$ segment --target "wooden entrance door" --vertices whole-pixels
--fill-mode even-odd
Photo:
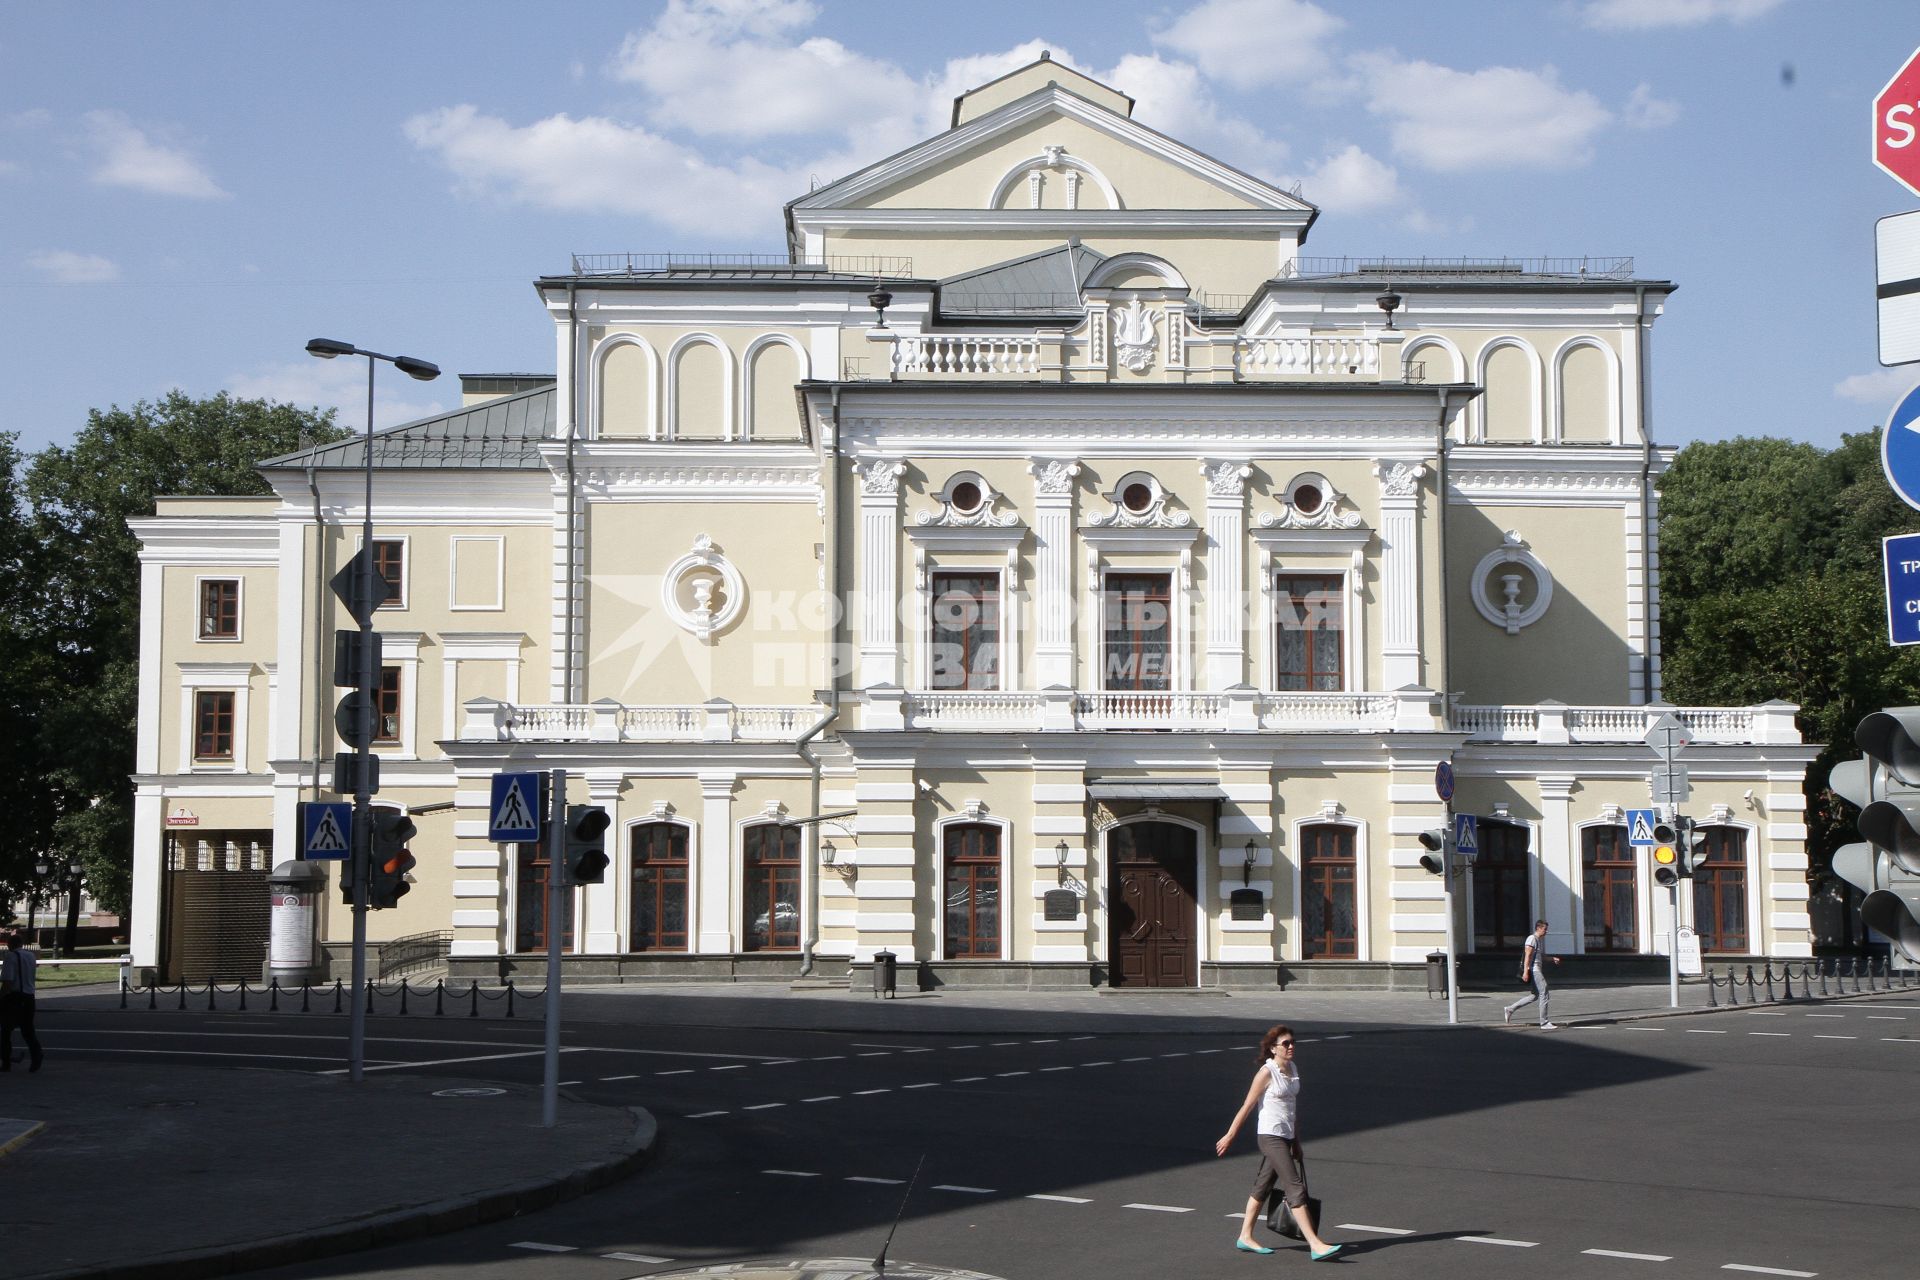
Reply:
[[[1110,901],[1110,980],[1114,987],[1195,987],[1198,969],[1195,929],[1197,890],[1197,836],[1193,830],[1165,822],[1141,822],[1114,827],[1107,835],[1111,868]]]

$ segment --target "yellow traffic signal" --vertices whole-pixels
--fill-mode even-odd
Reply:
[[[1654,879],[1663,887],[1669,887],[1675,884],[1679,878],[1678,861],[1678,851],[1674,843],[1664,842],[1653,847],[1652,857],[1654,864]]]

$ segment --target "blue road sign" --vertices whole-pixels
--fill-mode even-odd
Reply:
[[[1454,771],[1450,762],[1443,760],[1436,764],[1434,779],[1435,791],[1442,802],[1451,802],[1455,789]]]
[[[1882,457],[1883,469],[1890,484],[1900,498],[1910,506],[1920,508],[1920,387],[1916,387],[1902,398],[1894,408],[1882,436]]]
[[[524,773],[502,773],[493,775],[489,811],[489,840],[498,843],[536,843],[540,837],[543,774],[528,772]]]
[[[1477,857],[1478,850],[1477,833],[1477,815],[1468,812],[1454,815],[1455,850],[1459,856],[1469,859]]]
[[[302,802],[300,806],[301,841],[304,860],[346,860],[351,851],[353,807],[351,803]]]
[[[1887,597],[1889,641],[1895,646],[1920,644],[1920,534],[1906,534],[1883,538],[1884,573]]]
[[[1653,831],[1658,819],[1658,811],[1652,808],[1636,808],[1627,810],[1629,837],[1628,844],[1636,846],[1653,846],[1657,844]]]

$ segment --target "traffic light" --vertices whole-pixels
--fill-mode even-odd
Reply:
[[[1892,939],[1910,960],[1920,961],[1920,706],[1875,711],[1864,718],[1856,729],[1855,742],[1865,753],[1862,759],[1843,762],[1833,768],[1829,784],[1838,795],[1861,808],[1856,827],[1865,840],[1837,849],[1832,860],[1833,873],[1865,893],[1860,916],[1868,926]]]
[[[1419,843],[1428,851],[1419,858],[1420,865],[1431,874],[1452,877],[1452,834],[1449,828],[1441,827],[1420,832],[1418,836]]]
[[[1691,878],[1707,857],[1705,847],[1706,833],[1699,830],[1695,819],[1677,816],[1674,823],[1676,830],[1677,869],[1680,876]]]
[[[375,908],[392,908],[411,889],[405,878],[418,862],[406,846],[417,832],[417,827],[409,817],[394,808],[375,808],[372,813],[368,906]]]
[[[568,805],[564,835],[564,857],[568,884],[602,883],[610,861],[605,849],[605,833],[612,820],[606,810],[598,806]]]
[[[350,906],[356,905],[357,897],[357,885],[355,874],[357,858],[351,854],[339,863],[340,873],[339,883],[343,904]]]
[[[1662,887],[1673,887],[1683,874],[1679,850],[1681,839],[1677,822],[1663,820],[1654,824],[1653,833],[1655,843],[1652,854],[1654,880]]]

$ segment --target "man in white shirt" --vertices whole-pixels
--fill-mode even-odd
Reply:
[[[24,936],[16,931],[8,937],[6,949],[0,956],[0,1071],[10,1071],[14,1062],[12,1048],[15,1027],[20,1030],[31,1060],[29,1070],[36,1072],[42,1067],[43,1053],[34,1025],[37,957],[34,952],[24,949]]]
[[[1533,932],[1526,940],[1521,973],[1522,982],[1531,981],[1535,990],[1504,1009],[1504,1020],[1510,1023],[1515,1012],[1538,999],[1540,1005],[1539,1024],[1542,1030],[1554,1030],[1558,1027],[1548,1018],[1550,992],[1545,973],[1545,965],[1549,960],[1556,965],[1560,963],[1560,957],[1546,955],[1546,938],[1548,927],[1546,920],[1537,920]]]

